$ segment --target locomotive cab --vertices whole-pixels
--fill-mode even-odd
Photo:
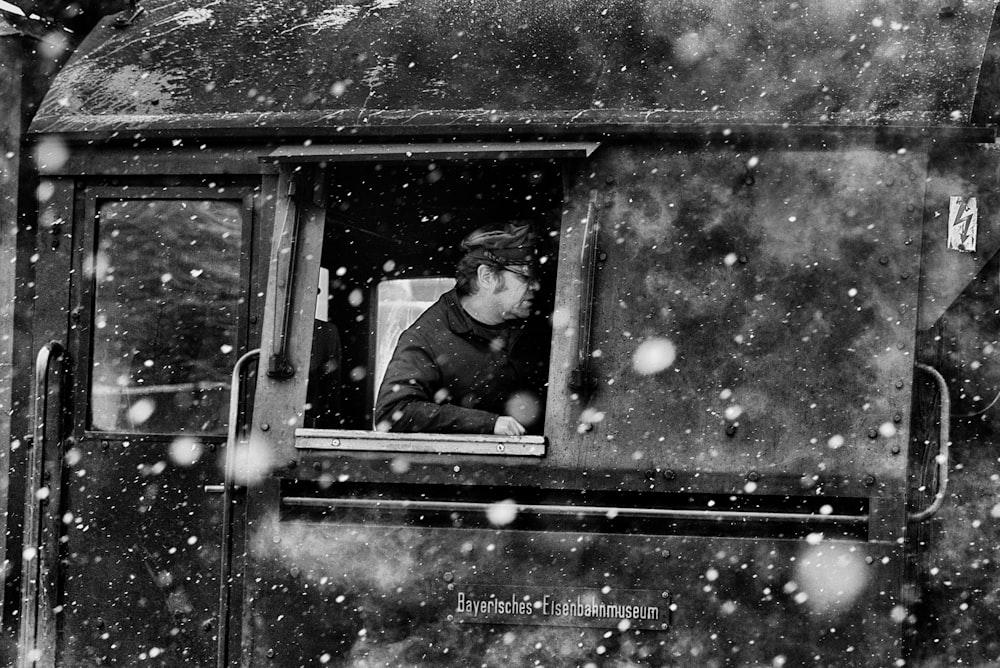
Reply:
[[[12,419],[33,441],[18,457],[24,504],[6,550],[23,555],[8,582],[4,624],[17,629],[19,666],[110,665],[144,661],[201,665],[900,665],[936,656],[919,637],[930,540],[948,540],[927,522],[946,502],[951,389],[962,379],[947,347],[960,321],[985,332],[998,236],[994,132],[995,2],[913,8],[810,5],[692,10],[687,3],[573,2],[543,7],[518,3],[276,3],[254,9],[226,0],[207,6],[157,1],[120,26],[99,25],[56,80],[31,129],[39,174],[37,223],[19,240],[24,274],[18,356],[36,372]],[[547,326],[548,382],[529,410],[534,432],[521,437],[389,432],[374,417],[375,394],[399,332],[453,284],[458,241],[469,231],[494,220],[529,221],[541,240],[540,289],[532,315]],[[956,405],[978,412],[984,390],[955,394]],[[978,416],[962,434],[988,432]]]

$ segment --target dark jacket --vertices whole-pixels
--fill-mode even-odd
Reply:
[[[492,434],[498,415],[510,414],[505,403],[518,391],[528,392],[538,403],[538,419],[528,427],[529,433],[541,433],[549,344],[548,328],[528,320],[494,328],[475,321],[462,309],[456,291],[446,293],[402,333],[379,391],[375,409],[376,424],[400,432],[463,433]]]

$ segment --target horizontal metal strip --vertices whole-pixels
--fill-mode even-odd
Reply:
[[[283,162],[356,161],[367,161],[381,158],[399,160],[420,160],[437,158],[466,159],[529,158],[559,157],[564,158],[587,158],[600,146],[600,142],[452,142],[448,143],[390,143],[368,144],[313,144],[281,147],[262,157],[261,160]]]
[[[629,508],[606,506],[581,506],[513,503],[518,513],[574,517],[594,517],[614,519],[643,519],[688,520],[727,522],[768,521],[807,523],[825,525],[847,525],[862,526],[868,524],[869,514],[856,515],[739,511],[725,511],[681,509]],[[404,499],[293,497],[283,497],[280,504],[287,507],[338,508],[370,510],[445,512],[485,512],[496,505],[492,503],[410,500]]]
[[[295,433],[295,446],[297,450],[413,453],[440,454],[463,454],[544,457],[546,439],[542,436],[522,436],[518,437],[485,435],[429,434],[414,434],[351,430],[297,429]]]

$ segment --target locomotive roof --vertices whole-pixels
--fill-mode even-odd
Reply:
[[[33,122],[32,132],[103,133],[130,130],[194,131],[211,134],[334,132],[359,128],[382,133],[401,128],[497,128],[596,128],[704,124],[790,124],[966,126],[993,121],[993,91],[976,91],[981,72],[996,70],[990,36],[997,0],[801,0],[797,2],[721,0],[372,0],[333,3],[322,0],[145,0],[145,10],[133,24],[118,28],[110,17],[96,27],[55,81]]]

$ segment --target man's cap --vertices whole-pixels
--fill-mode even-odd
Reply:
[[[461,248],[469,255],[501,265],[522,265],[531,264],[536,261],[536,237],[529,224],[507,223],[499,223],[478,228],[466,236],[461,243]]]

